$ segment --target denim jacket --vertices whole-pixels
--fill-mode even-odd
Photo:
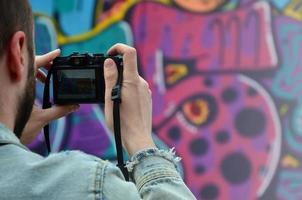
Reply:
[[[19,139],[8,129],[4,125],[0,123],[0,144],[7,144],[0,146],[0,200],[7,200],[17,199],[28,200],[49,200],[53,199],[64,200],[124,200],[148,199],[165,200],[176,200],[180,199],[185,200],[196,199],[186,186],[180,176],[175,167],[176,158],[173,153],[155,149],[149,149],[143,150],[135,154],[127,165],[132,181],[126,182],[120,170],[113,164],[93,156],[77,151],[67,151],[59,153],[54,153],[45,158],[32,152],[26,147],[20,143]]]

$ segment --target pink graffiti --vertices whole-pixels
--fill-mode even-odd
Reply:
[[[248,196],[253,199],[265,190],[274,172],[279,154],[280,123],[272,100],[262,86],[252,79],[237,73],[258,74],[264,71],[276,69],[277,61],[270,24],[270,8],[267,3],[263,2],[253,4],[235,11],[206,15],[191,13],[154,2],[142,2],[133,8],[129,19],[134,35],[134,40],[143,74],[149,83],[152,91],[154,103],[153,127],[157,135],[169,146],[175,146],[177,151],[183,158],[185,179],[190,188],[199,199],[204,198],[208,190],[214,191],[211,196],[220,199],[244,199]]]

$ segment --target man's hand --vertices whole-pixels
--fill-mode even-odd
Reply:
[[[108,52],[109,55],[122,55],[124,68],[123,74],[122,97],[122,102],[120,106],[121,124],[121,132],[123,144],[130,156],[142,149],[156,147],[151,137],[152,121],[152,105],[151,92],[147,82],[138,74],[136,50],[134,48],[121,44],[115,44]],[[113,116],[112,112],[113,108],[113,103],[111,99],[111,91],[116,82],[118,74],[115,62],[111,59],[106,59],[104,66],[104,73],[106,89],[105,90],[105,115],[106,121],[110,129],[113,130]]]
[[[36,105],[34,105],[33,108],[30,118],[25,127],[22,134],[21,138],[21,142],[26,145],[26,144],[30,144],[45,125],[52,121],[62,117],[72,112],[76,111],[79,107],[79,105],[57,106],[47,109],[42,109]],[[36,56],[35,63],[35,70],[37,79],[44,83],[46,79],[45,73],[39,68],[44,67],[48,70],[50,69],[53,60],[60,55],[60,49],[59,51],[58,49],[51,52],[41,56]]]

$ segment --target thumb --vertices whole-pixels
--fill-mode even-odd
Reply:
[[[106,59],[104,65],[104,70],[105,88],[105,116],[106,122],[108,126],[112,131],[113,129],[113,121],[112,110],[113,104],[111,100],[111,95],[112,89],[115,85],[117,80],[118,74],[117,66],[113,60],[109,58],[110,59]]]
[[[63,106],[56,106],[46,109],[43,110],[44,118],[47,122],[47,123],[54,120],[58,119],[71,113],[79,109],[79,105],[67,105]]]
[[[111,101],[111,93],[112,89],[116,83],[118,75],[117,67],[115,63],[112,59],[109,58],[105,60],[104,65],[104,70],[105,88],[105,105],[109,101]]]

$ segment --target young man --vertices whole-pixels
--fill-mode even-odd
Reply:
[[[77,109],[77,105],[59,107],[43,110],[33,106],[35,95],[35,76],[41,80],[46,79],[38,68],[42,66],[50,66],[51,61],[61,53],[57,50],[35,59],[33,39],[33,18],[30,6],[27,0],[0,0],[0,137],[0,199],[70,199],[74,200],[95,199],[117,200],[122,199],[195,199],[182,180],[175,168],[176,157],[170,152],[166,152],[156,149],[151,137],[151,112],[152,108],[151,95],[148,85],[138,74],[135,49],[122,44],[115,45],[107,53],[111,55],[122,55],[124,64],[124,76],[122,96],[123,102],[121,106],[121,126],[123,143],[131,158],[128,169],[133,182],[126,182],[120,170],[114,165],[99,158],[76,151],[69,151],[51,155],[45,158],[28,150],[20,141],[29,142],[44,125],[50,121],[65,115]],[[105,115],[108,126],[112,129],[112,112],[111,91],[117,77],[117,71],[115,63],[108,58],[105,62],[104,75],[106,84],[105,105]]]

